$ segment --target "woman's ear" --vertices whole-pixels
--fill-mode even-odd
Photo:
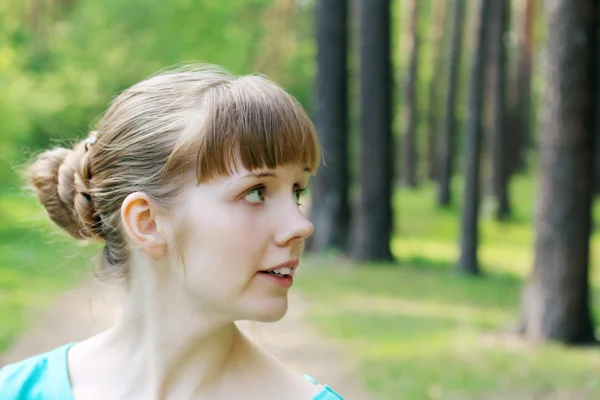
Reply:
[[[152,257],[157,258],[165,256],[167,248],[167,242],[165,234],[160,229],[157,219],[156,210],[156,206],[152,199],[144,193],[138,192],[130,194],[123,202],[121,209],[121,217],[124,229],[132,243]]]

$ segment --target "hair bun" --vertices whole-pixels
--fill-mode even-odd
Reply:
[[[76,239],[92,239],[100,236],[100,221],[94,206],[90,192],[88,176],[82,176],[82,171],[88,171],[86,142],[82,141],[72,149],[56,148],[43,152],[37,157],[28,170],[28,180],[36,192],[38,199],[45,209],[50,219]]]

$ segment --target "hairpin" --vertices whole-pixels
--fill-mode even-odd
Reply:
[[[87,151],[89,147],[96,143],[97,139],[96,137],[97,135],[97,131],[91,131],[86,139],[86,151]]]

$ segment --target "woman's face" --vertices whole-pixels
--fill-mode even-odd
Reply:
[[[174,231],[179,259],[184,265],[181,277],[193,300],[199,302],[201,306],[232,317],[236,320],[248,319],[266,322],[281,319],[287,310],[287,292],[292,283],[304,245],[305,239],[313,233],[313,226],[302,213],[299,204],[299,198],[308,181],[309,173],[303,165],[287,165],[272,169],[248,170],[240,168],[233,175],[216,177],[207,182],[193,185],[185,188],[174,211]]]

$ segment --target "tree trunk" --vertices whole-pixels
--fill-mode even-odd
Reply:
[[[349,172],[348,161],[348,76],[347,57],[348,35],[348,13],[346,0],[318,0],[316,6],[317,70],[314,104],[315,123],[324,151],[324,164],[312,181],[312,191],[314,200],[311,204],[311,219],[315,226],[315,232],[309,243],[309,248],[314,251],[322,251],[330,248],[345,251],[347,246],[350,216],[348,193]]]
[[[594,159],[599,160],[600,154],[600,79],[596,79],[596,101],[595,108],[596,106],[595,132],[596,136],[595,147],[595,152]],[[594,178],[594,192],[596,196],[600,194],[600,161],[597,161],[596,160],[594,169],[595,173]],[[597,73],[600,74],[600,39],[599,37],[597,55],[599,57],[597,61]],[[600,35],[600,26],[597,33]]]
[[[590,307],[589,268],[593,169],[593,152],[595,139],[594,114],[597,99],[596,86],[598,60],[597,35],[598,9],[597,0],[556,0],[544,2],[549,26],[547,49],[548,56],[543,127],[540,139],[540,172],[536,222],[535,256],[533,269],[523,299],[524,330],[527,335],[537,340],[554,340],[567,343],[585,343],[595,340]]]
[[[445,49],[443,37],[447,30],[448,23],[446,21],[451,19],[446,17],[446,0],[442,0],[441,4],[435,4],[435,11],[431,13],[430,34],[430,39],[435,50],[433,61],[433,74],[429,83],[428,104],[427,155],[427,178],[431,180],[437,179],[438,162],[436,141],[438,137],[439,121],[439,98],[442,93],[443,80],[444,74],[442,72],[446,63],[444,55]]]
[[[596,116],[596,134],[595,153],[594,157],[597,161],[600,156],[600,105],[597,105]],[[600,162],[596,162],[595,165],[594,192],[597,197],[600,193]],[[597,102],[600,103],[600,98]],[[600,96],[600,89],[599,92]]]
[[[393,223],[391,198],[392,194],[393,165],[392,154],[393,144],[391,127],[392,111],[392,83],[390,27],[390,0],[361,0],[360,17],[360,113],[361,117],[359,182],[360,186],[360,198],[357,215],[358,222],[355,226],[355,243],[351,253],[357,260],[392,260],[390,245]]]
[[[515,113],[516,121],[516,139],[514,142],[517,147],[514,153],[515,158],[514,167],[515,172],[526,170],[527,153],[534,143],[531,120],[532,120],[532,74],[533,58],[534,32],[536,9],[536,0],[527,0],[521,35],[520,36],[521,43],[519,49],[517,72],[517,101]]]
[[[459,69],[462,50],[462,38],[464,13],[466,0],[455,0],[451,52],[449,82],[449,86],[446,99],[444,123],[443,128],[440,169],[438,176],[439,181],[438,194],[438,204],[443,207],[448,207],[451,203],[451,181],[453,176],[455,145],[454,147],[456,124],[456,101],[458,90],[458,83]]]
[[[477,256],[478,242],[478,220],[480,197],[480,159],[482,136],[482,123],[485,77],[485,64],[488,42],[487,38],[489,30],[492,2],[498,0],[481,0],[480,11],[477,30],[476,47],[473,58],[469,96],[469,119],[464,143],[465,149],[465,169],[464,173],[465,179],[463,206],[461,219],[460,256],[457,267],[459,272],[470,274],[479,274],[479,268]]]
[[[493,4],[494,11],[492,17],[494,21],[492,28],[492,38],[494,43],[491,47],[492,53],[490,59],[493,66],[490,91],[493,95],[492,108],[492,125],[491,129],[492,137],[492,182],[493,190],[496,201],[496,218],[501,221],[509,217],[510,213],[509,190],[509,174],[508,165],[506,165],[510,131],[505,126],[507,111],[507,75],[508,53],[503,40],[509,26],[510,8],[510,0],[495,0]]]
[[[404,139],[404,177],[406,186],[413,188],[417,186],[417,177],[416,168],[418,163],[417,159],[416,142],[416,130],[418,126],[418,99],[417,95],[418,73],[420,39],[419,30],[419,0],[412,0],[412,6],[411,27],[412,43],[406,101],[408,106],[408,124]]]

